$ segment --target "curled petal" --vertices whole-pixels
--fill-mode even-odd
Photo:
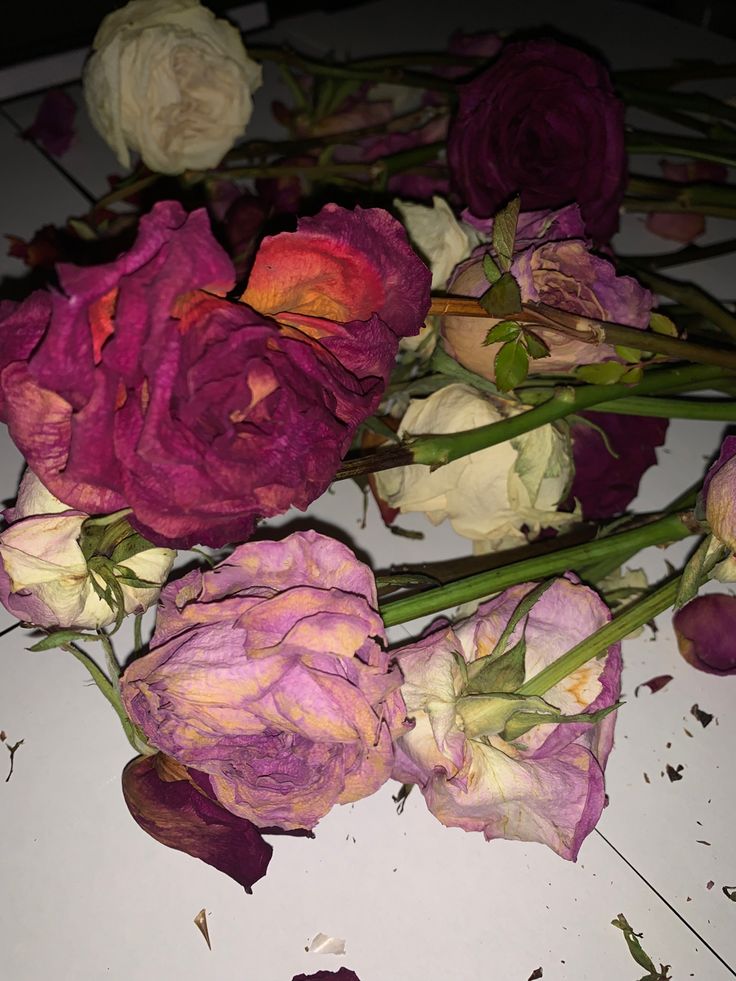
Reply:
[[[264,841],[259,832],[250,822],[231,813],[209,798],[188,779],[186,771],[180,768],[176,779],[171,779],[172,771],[166,769],[164,779],[160,775],[161,765],[160,756],[136,758],[124,768],[122,780],[124,797],[131,815],[146,832],[162,844],[196,857],[231,877],[250,894],[253,884],[265,875],[272,853],[272,847]]]
[[[736,675],[736,647],[733,639],[736,632],[736,596],[712,593],[696,597],[675,613],[673,620],[679,651],[688,663],[699,670],[716,675]]]

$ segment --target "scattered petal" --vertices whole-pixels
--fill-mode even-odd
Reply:
[[[318,933],[311,942],[308,948],[308,953],[323,954],[330,954],[341,955],[345,954],[345,942],[343,939],[329,936],[323,933]]]
[[[335,972],[323,970],[307,975],[303,973],[293,977],[292,981],[360,981],[357,975],[351,970],[342,966]]]
[[[39,106],[34,122],[21,135],[26,139],[35,141],[49,154],[60,157],[68,151],[75,135],[74,123],[77,107],[75,101],[62,89],[51,89],[45,96]]]
[[[529,981],[537,981],[543,977],[543,969],[540,967],[533,971],[528,980]]]
[[[205,908],[202,908],[195,917],[193,921],[202,934],[210,950],[212,949],[209,935],[206,912]]]
[[[710,891],[713,888],[715,884],[713,880],[709,880],[709,881],[706,885],[706,889]]]
[[[691,713],[701,724],[705,728],[713,721],[714,715],[705,711],[700,709],[696,702],[691,709]]]
[[[732,640],[736,626],[736,596],[726,594],[710,593],[695,598],[675,613],[673,620],[679,651],[685,660],[698,670],[717,675],[736,675],[736,646]]]
[[[723,886],[722,889],[723,892],[726,897],[733,902],[736,902],[736,886]]]
[[[662,689],[672,680],[673,676],[664,674],[657,676],[636,686],[635,691],[635,697],[638,697],[639,690],[644,687],[648,688],[652,694],[655,694]]]

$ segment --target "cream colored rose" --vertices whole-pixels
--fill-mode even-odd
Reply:
[[[424,512],[434,525],[448,519],[458,534],[474,540],[475,551],[482,552],[522,545],[543,527],[559,527],[571,522],[571,516],[554,510],[567,493],[573,472],[569,442],[559,431],[548,425],[517,438],[469,455],[433,471],[428,466],[414,465],[375,474],[378,492],[390,506],[405,512]],[[399,435],[427,433],[449,433],[478,428],[523,411],[526,407],[498,399],[490,400],[469,386],[454,384],[440,390],[424,400],[412,400],[399,428]]]
[[[195,0],[134,0],[104,18],[93,41],[93,52],[84,70],[84,93],[92,122],[125,167],[130,165],[129,149],[139,152],[146,167],[163,174],[177,174],[189,169],[205,169],[216,166],[244,130],[252,114],[252,94],[261,84],[261,67],[248,57],[238,30]]]
[[[27,470],[19,490],[16,508],[5,514],[15,519],[0,535],[0,600],[17,619],[43,627],[97,628],[110,624],[116,620],[115,612],[93,587],[93,576],[101,586],[103,580],[90,569],[81,545],[84,525],[90,515],[69,509],[46,490],[32,471]],[[118,566],[125,613],[142,612],[156,602],[161,586],[167,577],[176,554],[175,550],[143,545],[139,551],[121,560]],[[158,584],[149,588],[125,585],[124,576]],[[32,513],[33,506],[44,508],[41,513]]]
[[[411,243],[426,261],[432,272],[432,289],[443,289],[456,266],[469,256],[478,239],[477,233],[469,226],[459,222],[447,202],[439,196],[433,196],[432,207],[398,199],[394,200],[394,206],[399,212]]]

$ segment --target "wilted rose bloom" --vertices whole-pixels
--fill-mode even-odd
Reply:
[[[33,294],[22,306],[0,308],[0,410],[17,445],[45,485],[69,506],[94,514],[132,507],[131,523],[155,543],[185,547],[197,542],[215,546],[249,537],[257,518],[308,505],[326,489],[360,422],[377,407],[393,364],[400,337],[418,332],[429,303],[429,272],[410,248],[400,225],[384,211],[326,207],[314,218],[303,220],[296,231],[263,240],[241,303],[222,298],[235,281],[232,263],[212,236],[204,210],[187,215],[177,203],[162,202],[143,218],[135,245],[111,264],[94,267],[59,266],[62,292]]]
[[[104,581],[89,568],[82,546],[85,524],[90,516],[82,512],[71,510],[47,491],[32,471],[27,470],[21,483],[15,507],[5,511],[5,517],[10,523],[0,535],[0,601],[17,619],[45,628],[97,628],[113,623],[117,613],[107,601],[99,596],[93,585],[93,577],[101,587]],[[120,577],[126,573],[140,580],[157,584],[150,588],[136,587],[120,582],[126,614],[143,612],[157,600],[161,584],[166,580],[176,554],[170,549],[142,546],[137,553],[120,560]]]
[[[706,519],[714,536],[733,551],[736,551],[736,436],[727,436],[722,445],[719,456],[708,472],[704,481],[700,499],[705,512]]]
[[[177,175],[185,170],[215,167],[245,129],[253,111],[252,94],[261,84],[261,67],[247,56],[238,29],[195,0],[132,0],[104,18],[93,41],[93,52],[84,70],[84,93],[92,123],[126,168],[130,163],[129,149],[140,153],[143,163],[153,171]]]
[[[374,474],[378,494],[390,507],[405,512],[424,512],[434,525],[448,519],[457,533],[475,541],[476,550],[480,552],[523,545],[543,527],[559,527],[573,520],[572,515],[556,512],[556,506],[565,498],[572,476],[572,463],[569,442],[556,428],[547,425],[516,438],[468,455],[434,470],[425,465],[411,465]],[[476,428],[499,421],[524,409],[519,404],[486,397],[468,385],[452,384],[424,399],[411,401],[398,430],[399,436],[427,433],[452,433]]]
[[[579,203],[587,232],[596,242],[607,242],[618,228],[618,213],[625,189],[626,159],[624,140],[624,106],[614,93],[606,67],[586,53],[548,38],[506,44],[493,64],[461,88],[458,109],[448,137],[448,161],[456,188],[475,216],[490,217],[514,194],[520,193],[523,210],[556,208],[575,202]]]
[[[398,210],[411,242],[416,249],[426,260],[432,272],[432,289],[443,289],[456,266],[470,255],[471,249],[478,239],[473,229],[463,225],[458,221],[446,200],[434,195],[431,206],[398,199],[393,202]]]
[[[733,640],[736,629],[736,596],[725,594],[705,594],[695,598],[674,613],[673,624],[680,653],[689,664],[701,671],[716,675],[736,675],[736,647]]]
[[[642,329],[648,326],[653,296],[632,277],[618,275],[611,261],[593,253],[586,238],[577,206],[572,206],[556,212],[524,214],[520,217],[511,271],[518,282],[523,303],[541,303],[572,314],[620,323]],[[495,379],[494,360],[501,344],[483,345],[488,331],[498,321],[493,319],[450,316],[443,318],[443,334],[448,352],[465,367],[491,380]],[[535,333],[548,345],[550,357],[529,361],[530,374],[556,373],[573,370],[578,365],[618,359],[613,346],[584,342],[559,332],[533,326]],[[479,297],[490,287],[483,268],[483,257],[490,247],[480,246],[453,272],[448,289],[453,295]],[[476,222],[475,227],[490,237],[493,222]]]
[[[511,588],[480,607],[475,615],[453,626],[444,625],[395,653],[405,679],[402,690],[414,728],[398,740],[393,775],[397,780],[418,785],[431,812],[445,825],[483,833],[487,839],[504,838],[545,843],[564,858],[574,860],[583,841],[598,821],[605,800],[603,771],[613,742],[614,719],[611,714],[595,725],[579,721],[539,725],[508,741],[497,731],[475,732],[463,701],[466,671],[479,659],[490,655],[520,601],[533,588],[531,583]],[[529,679],[607,622],[611,613],[593,590],[569,579],[558,579],[547,589],[510,635],[507,651],[525,635],[524,681]],[[615,704],[620,690],[621,657],[619,644],[610,647],[606,658],[594,658],[544,694],[544,700],[566,715],[593,712]]]
[[[393,737],[403,731],[405,711],[400,694],[401,675],[390,666],[372,573],[344,545],[312,531],[294,534],[282,542],[263,541],[242,546],[211,572],[190,574],[164,589],[149,654],[131,664],[120,681],[123,700],[129,715],[151,744],[186,766],[208,775],[214,797],[227,809],[261,827],[311,828],[337,803],[353,802],[374,792],[387,780],[393,761]]]

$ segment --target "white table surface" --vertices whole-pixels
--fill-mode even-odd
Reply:
[[[130,819],[120,791],[120,772],[132,754],[115,717],[75,660],[60,652],[29,654],[20,629],[2,637],[0,652],[0,725],[11,744],[23,738],[11,781],[3,783],[6,759],[0,754],[0,882],[0,977],[13,981],[66,980],[289,981],[295,973],[349,966],[365,981],[524,981],[540,966],[545,981],[632,980],[642,975],[610,921],[621,911],[644,936],[644,946],[654,960],[672,964],[672,978],[717,981],[736,975],[736,906],[721,890],[736,883],[736,843],[733,832],[736,680],[697,673],[678,656],[668,616],[661,616],[656,640],[649,631],[625,644],[624,697],[606,783],[611,803],[573,866],[540,846],[498,841],[441,827],[415,793],[397,816],[390,785],[368,800],[335,810],[319,824],[315,840],[276,838],[270,870],[250,896],[214,869],[154,842]],[[421,16],[405,3],[393,0],[334,15],[310,15],[281,24],[276,35],[311,53],[360,54],[441,47],[453,29],[510,29],[548,23],[597,45],[617,68],[665,64],[675,57],[735,59],[735,43],[626,3],[562,4],[523,2],[497,7],[468,1],[423,3]],[[86,211],[85,196],[16,133],[32,120],[39,96],[0,105],[0,232],[29,236],[38,227]],[[344,482],[313,505],[308,518],[352,543],[376,565],[467,555],[469,544],[444,526],[434,530],[421,516],[402,517],[401,525],[426,532],[423,543],[395,537],[383,527],[372,501],[362,528],[362,494]],[[699,422],[674,423],[657,466],[646,475],[633,509],[656,509],[697,478],[722,439],[723,426]],[[101,194],[107,174],[120,170],[81,112],[77,145],[59,162],[89,193]],[[734,296],[732,259],[722,259],[678,274],[691,275],[726,299]],[[624,252],[662,251],[668,246],[645,231],[640,217],[627,217],[616,245]],[[0,431],[0,498],[13,497],[22,462],[3,427]],[[251,128],[252,135],[279,135],[267,108],[279,85],[269,67]],[[655,578],[688,550],[682,543],[667,552],[650,549],[639,563]],[[307,954],[304,949],[318,931],[346,939],[346,956]],[[632,697],[635,685],[663,672],[675,676],[664,691]],[[211,952],[191,921],[203,906],[208,912]],[[717,717],[706,730],[689,713],[694,702]],[[19,261],[0,256],[0,275],[23,275]],[[707,241],[732,234],[727,223],[710,222]],[[684,766],[682,781],[671,783],[663,773],[666,763]],[[295,519],[290,515],[269,522],[273,528]],[[394,639],[406,636],[412,626],[393,630]],[[0,630],[13,621],[0,610]],[[656,160],[636,168],[654,171]],[[131,637],[123,628],[121,651]]]

